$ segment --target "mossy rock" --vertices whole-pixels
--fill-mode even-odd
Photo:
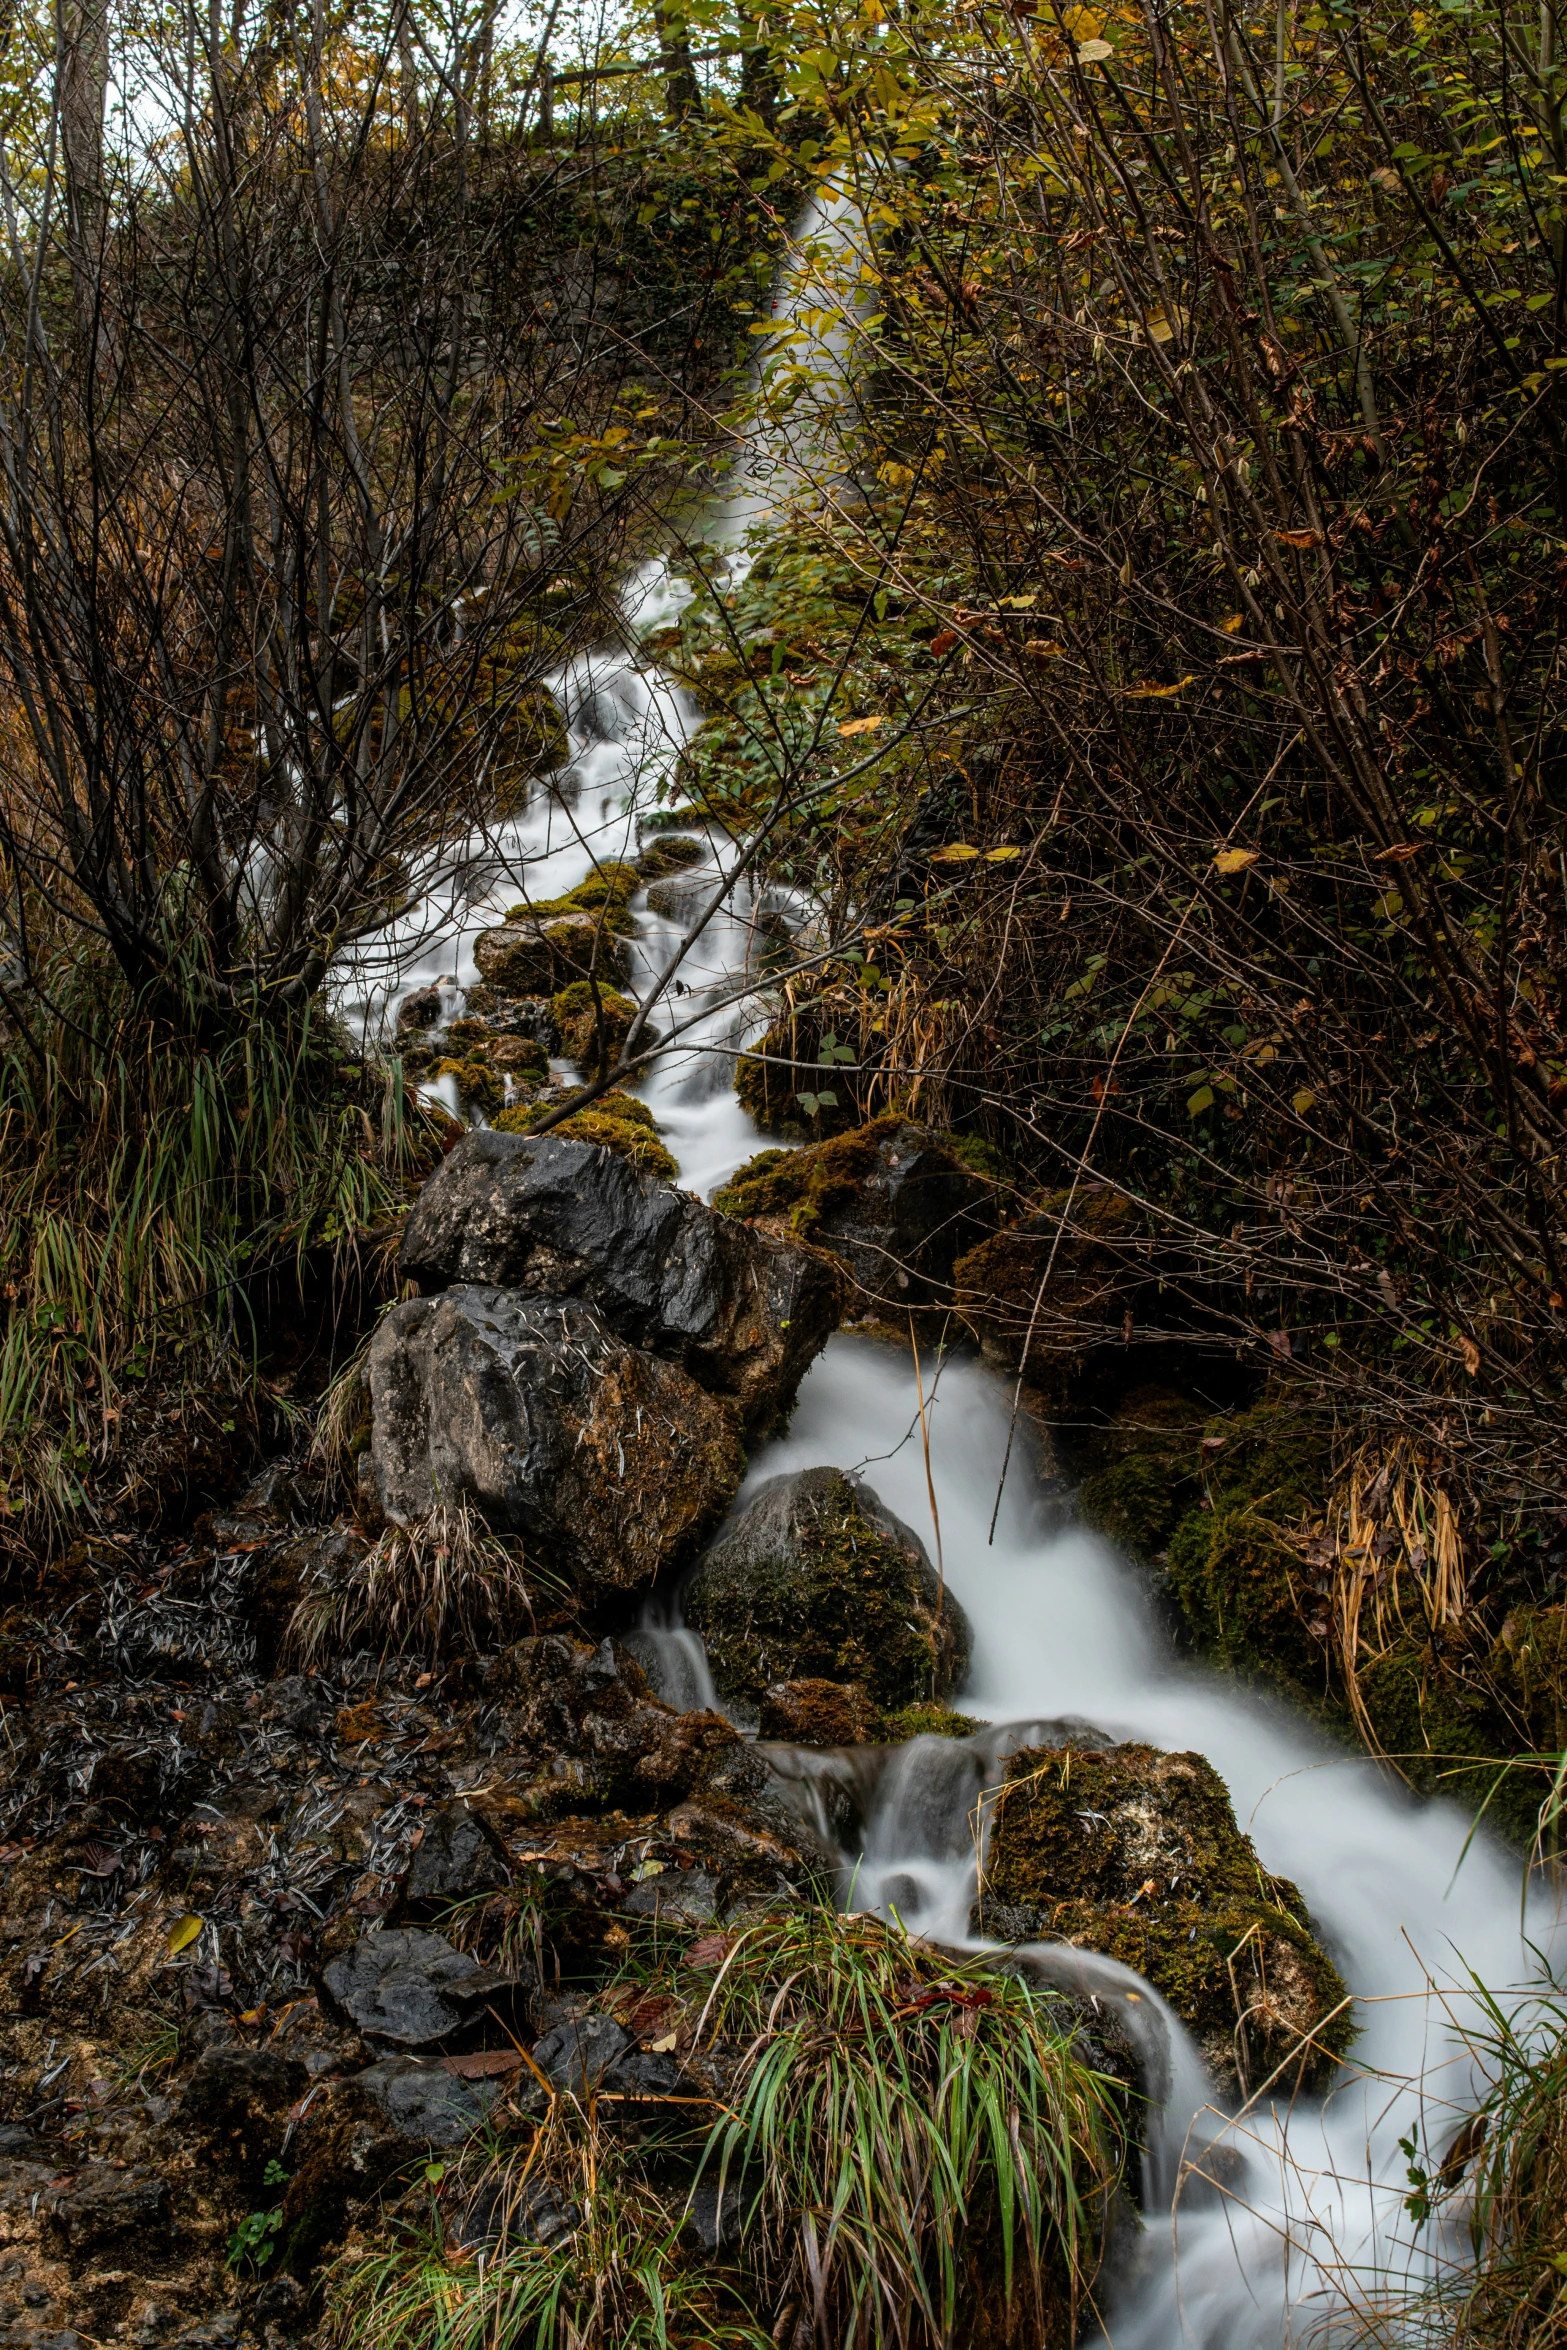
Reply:
[[[612,861],[596,867],[580,884],[553,898],[520,902],[508,910],[506,921],[557,920],[590,912],[621,936],[632,934],[636,926],[625,910],[631,896],[641,883],[637,868],[627,863]]]
[[[1223,1781],[1203,1756],[1131,1744],[1095,1751],[1072,1747],[1021,1751],[1009,1762],[992,1824],[979,1912],[981,1930],[1010,1939],[1057,1939],[1104,1953],[1144,1974],[1186,2024],[1224,2091],[1250,2093],[1270,2082],[1273,2096],[1322,2089],[1355,2035],[1342,1978],[1318,1942],[1296,1886],[1263,1870],[1252,1843],[1239,1831]]]
[[[953,1269],[955,1304],[990,1359],[1014,1372],[1025,1364],[1030,1378],[1046,1394],[1061,1395],[1080,1383],[1089,1351],[1120,1339],[1120,1327],[1142,1276],[1125,1246],[1133,1236],[1134,1214],[1129,1200],[1107,1186],[1092,1185],[1045,1195],[1026,1216],[982,1239],[960,1256]]]
[[[869,1486],[825,1466],[775,1478],[764,1484],[701,1561],[684,1593],[685,1618],[703,1639],[717,1687],[729,1699],[757,1707],[770,1685],[808,1680],[860,1683],[882,1711],[945,1697],[966,1672],[971,1636],[962,1612],[942,1586],[919,1538],[882,1505]]]
[[[486,1057],[493,1067],[522,1080],[542,1082],[549,1078],[549,1058],[544,1046],[533,1038],[516,1036],[503,1036],[495,1040],[486,1050]]]
[[[587,912],[576,912],[555,920],[532,909],[509,917],[503,925],[480,933],[474,945],[475,961],[483,981],[497,996],[552,996],[572,982],[592,976],[608,984],[627,975],[626,950],[610,924]]]
[[[938,1702],[917,1702],[885,1714],[881,1721],[879,1734],[883,1743],[900,1744],[919,1736],[936,1736],[961,1740],[972,1736],[986,1725],[977,1718],[966,1715]]]
[[[553,997],[551,1009],[564,1054],[590,1075],[599,1055],[602,1022],[602,1049],[611,1064],[618,1056],[639,1009],[631,999],[601,985],[596,992],[584,979],[567,986]]]
[[[1286,1530],[1322,1510],[1331,1463],[1328,1432],[1319,1422],[1287,1404],[1266,1400],[1245,1411],[1214,1416],[1204,1423],[1197,1451],[1206,1493],[1187,1508],[1169,1536],[1166,1582],[1188,1632],[1210,1660],[1237,1672],[1268,1678],[1307,1695],[1321,1695],[1323,1649],[1304,1626],[1298,1557]]]
[[[652,839],[643,846],[636,861],[638,874],[644,883],[654,883],[705,861],[710,853],[708,845],[701,840],[687,836],[669,835]]]
[[[1514,1722],[1518,1734],[1534,1752],[1560,1754],[1567,1746],[1567,1606],[1522,1605],[1508,1612],[1487,1659],[1486,1678],[1499,1703]]]
[[[1506,1719],[1492,1692],[1495,1652],[1486,1660],[1437,1653],[1430,1641],[1410,1632],[1358,1669],[1359,1694],[1378,1747],[1421,1793],[1443,1797],[1483,1816],[1490,1827],[1528,1845],[1535,1837],[1539,1808],[1552,1783],[1549,1767],[1503,1767],[1519,1751],[1519,1725]],[[1538,1690],[1535,1659],[1526,1666],[1531,1691]]]
[[[747,1220],[786,1218],[789,1230],[842,1258],[861,1297],[900,1305],[918,1303],[947,1288],[955,1256],[991,1214],[991,1184],[964,1165],[948,1137],[891,1113],[848,1132],[790,1153],[770,1148],[742,1167],[714,1199],[720,1211]]]
[[[611,1151],[645,1171],[671,1183],[678,1178],[679,1164],[656,1133],[634,1121],[606,1114],[597,1106],[570,1116],[552,1131],[565,1138],[579,1140]]]
[[[843,1747],[872,1742],[878,1736],[879,1718],[875,1703],[862,1683],[806,1678],[771,1685],[761,1696],[757,1733],[762,1740],[814,1747]]]
[[[448,1057],[434,1063],[433,1074],[438,1077],[450,1075],[455,1078],[460,1096],[469,1105],[478,1109],[488,1118],[502,1110],[505,1098],[504,1080],[484,1061],[472,1056],[461,1059]]]

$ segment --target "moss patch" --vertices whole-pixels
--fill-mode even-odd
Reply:
[[[1216,2076],[1230,2089],[1255,2090],[1276,2074],[1274,2094],[1321,2087],[1354,2036],[1342,1977],[1316,1941],[1296,1886],[1263,1870],[1251,1841],[1238,1830],[1223,1781],[1202,1756],[1128,1744],[1100,1752],[1071,1748],[1022,1752],[1009,1763],[992,1830],[981,1904],[983,1929],[1012,1938],[1059,1938],[1112,1956],[1148,1977],[1192,2031]]]
[[[938,1609],[935,1576],[920,1544],[887,1513],[873,1519],[870,1501],[840,1471],[823,1469],[775,1483],[793,1491],[764,1513],[768,1488],[702,1562],[683,1596],[687,1620],[704,1640],[716,1683],[726,1695],[757,1706],[770,1685],[804,1680],[862,1684],[883,1711],[930,1699],[952,1685],[966,1658],[966,1627],[951,1600]]]
[[[590,982],[583,980],[568,985],[553,997],[551,1009],[564,1053],[589,1075],[597,1059],[601,1020],[603,1049],[611,1062],[617,1057],[639,1009],[632,1000],[601,984],[596,998]]]
[[[881,1739],[887,1743],[902,1743],[920,1735],[932,1735],[956,1739],[969,1738],[985,1725],[978,1720],[938,1702],[922,1702],[900,1708],[884,1716],[880,1728]]]
[[[637,870],[642,881],[652,883],[703,862],[709,854],[707,845],[699,839],[678,836],[653,839],[643,847],[637,859]]]
[[[554,1132],[609,1150],[665,1181],[673,1182],[679,1174],[678,1163],[656,1134],[638,1122],[604,1113],[598,1105],[565,1119]]]
[[[451,1075],[455,1078],[460,1096],[467,1104],[476,1107],[488,1117],[501,1110],[505,1096],[503,1080],[486,1062],[475,1057],[459,1059],[449,1057],[434,1063],[435,1076]]]
[[[787,1215],[790,1229],[805,1238],[826,1216],[855,1202],[869,1178],[878,1171],[881,1148],[901,1134],[919,1138],[923,1146],[959,1158],[950,1138],[913,1125],[899,1114],[889,1114],[825,1141],[796,1150],[767,1149],[742,1166],[713,1200],[719,1211],[744,1220]]]

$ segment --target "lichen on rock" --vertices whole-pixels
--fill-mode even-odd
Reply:
[[[811,1681],[860,1684],[880,1709],[946,1696],[967,1670],[970,1628],[914,1532],[886,1510],[869,1487],[834,1468],[821,1467],[766,1481],[703,1557],[683,1593],[686,1620],[703,1636],[716,1685],[728,1698],[758,1707],[772,1684]]]
[[[1344,1981],[1318,1941],[1296,1886],[1263,1870],[1253,1845],[1237,1826],[1223,1781],[1203,1756],[1128,1744],[1096,1750],[1073,1747],[1022,1750],[1011,1759],[995,1802],[978,1911],[981,1931],[1008,1940],[1060,1939],[1111,1956],[1148,1978],[1192,2032],[1217,2081],[1227,2093],[1316,2091],[1325,2086],[1354,2032]]]

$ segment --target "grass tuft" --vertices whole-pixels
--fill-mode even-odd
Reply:
[[[454,1651],[473,1653],[504,1644],[533,1627],[532,1601],[522,1559],[464,1501],[439,1505],[414,1527],[391,1526],[355,1561],[341,1580],[319,1583],[305,1591],[291,1616],[286,1643],[291,1659],[309,1670],[328,1658],[368,1647],[435,1660]]]

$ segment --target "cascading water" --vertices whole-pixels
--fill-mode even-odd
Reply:
[[[948,1358],[926,1413],[947,1578],[975,1634],[971,1680],[958,1701],[993,1727],[968,1743],[919,1738],[905,1748],[846,1756],[768,1749],[783,1790],[845,1847],[846,1900],[896,1911],[910,1928],[953,1942],[969,1940],[983,1790],[1033,1725],[1078,1726],[1204,1754],[1220,1772],[1266,1866],[1296,1881],[1360,2005],[1363,2035],[1330,2098],[1224,2116],[1212,2107],[1196,2050],[1149,1987],[1110,1960],[1059,1946],[1031,1954],[1038,1969],[1115,2012],[1145,2059],[1149,2091],[1164,2101],[1146,2176],[1151,2210],[1141,2264],[1107,2321],[1113,2350],[1271,2350],[1281,2342],[1348,2342],[1377,2294],[1432,2275],[1455,2245],[1408,2217],[1405,2140],[1440,2155],[1473,2084],[1459,2029],[1477,2010],[1469,1969],[1495,1993],[1526,1986],[1555,1924],[1538,1901],[1521,1921],[1517,1867],[1445,1804],[1417,1804],[1285,1709],[1178,1661],[1151,1618],[1135,1574],[1103,1541],[1070,1524],[1016,1466],[988,1536],[1007,1432],[1010,1398],[978,1363]],[[472,941],[525,886],[534,898],[569,888],[596,857],[623,856],[697,719],[688,697],[632,651],[591,656],[553,681],[571,727],[571,760],[525,810],[433,873],[420,905],[348,971],[339,1008],[372,1026],[409,990],[442,984],[453,1010],[473,978]],[[671,1013],[695,1022],[642,1086],[690,1187],[708,1195],[762,1140],[730,1090],[744,1019],[733,1000],[768,909],[742,890],[693,947]],[[885,1503],[918,1528],[930,1510],[913,1366],[884,1346],[840,1335],[807,1377],[787,1435],[757,1454],[750,1481],[824,1463],[863,1471]],[[823,402],[808,398],[745,451],[730,499],[706,523],[713,567],[743,572],[747,538],[787,483],[809,470]],[[702,1644],[666,1610],[633,1635],[668,1695],[682,1706],[714,1701]],[[634,980],[645,989],[679,941],[716,877],[716,860],[642,918]],[[645,565],[626,589],[627,636],[634,642],[679,610],[683,590],[665,565]],[[801,224],[802,239],[846,242],[854,213],[831,194]],[[817,336],[832,398],[847,377],[844,329]],[[812,303],[810,250],[777,306],[786,321]],[[1200,2160],[1196,2188],[1161,2218],[1183,2149]],[[1223,2134],[1234,2151],[1221,2171],[1202,2151]]]

